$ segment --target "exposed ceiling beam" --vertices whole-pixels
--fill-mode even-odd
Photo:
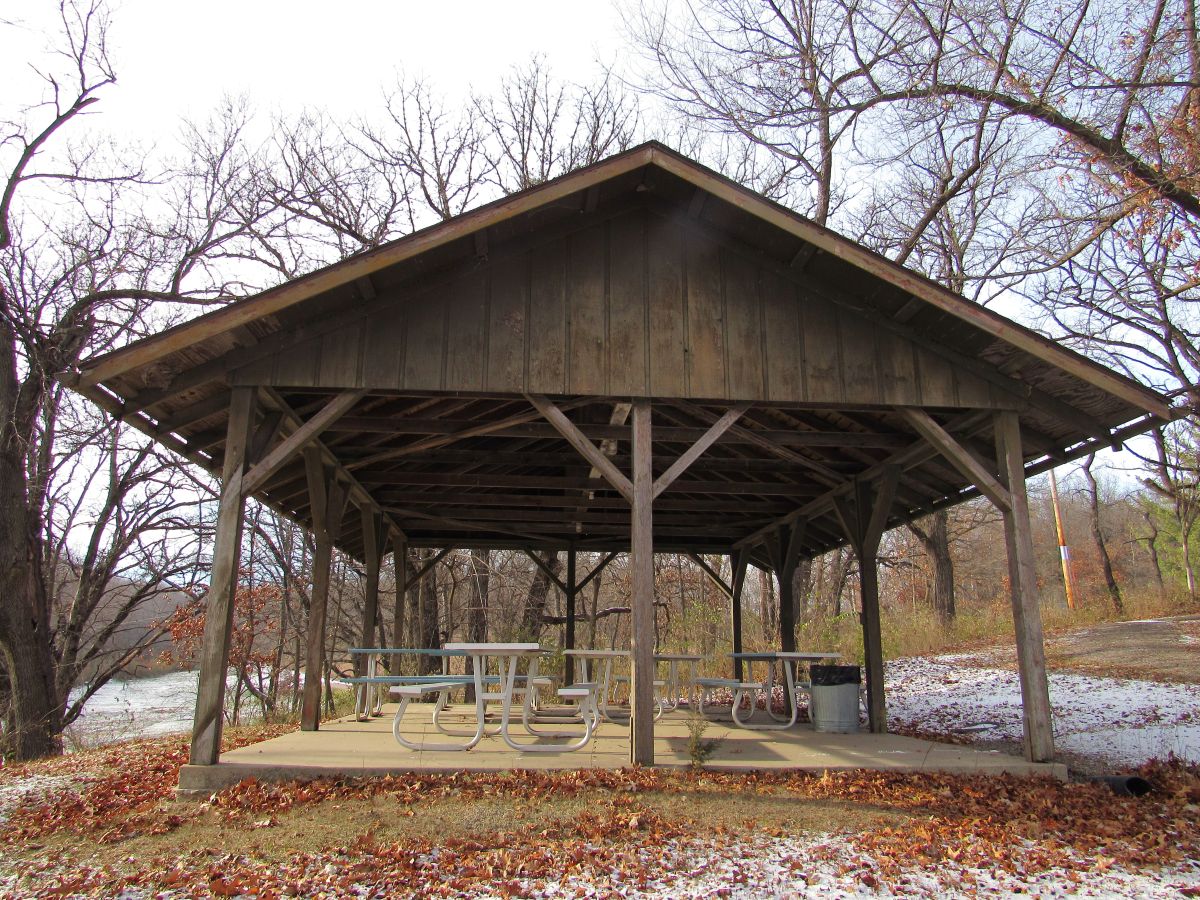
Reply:
[[[629,478],[622,473],[600,449],[594,444],[568,419],[563,411],[541,395],[530,394],[526,397],[534,407],[561,435],[574,448],[602,475],[605,481],[631,504],[633,503],[633,486]]]
[[[1009,491],[961,444],[923,410],[912,408],[899,408],[899,412],[907,422],[1002,512],[1007,512],[1012,504]]]
[[[253,494],[280,468],[339,417],[349,411],[366,393],[362,389],[344,392],[334,397],[315,415],[296,427],[283,441],[268,452],[244,477],[243,484],[247,495]]]

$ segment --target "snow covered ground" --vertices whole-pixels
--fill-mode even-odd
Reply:
[[[1183,890],[1200,891],[1200,864],[1185,865],[1173,870],[1134,872],[1112,869],[1100,873],[1088,872],[1094,867],[1083,860],[1079,870],[1052,870],[1032,876],[963,866],[944,866],[935,870],[917,866],[895,878],[878,878],[876,862],[870,855],[856,852],[840,837],[823,835],[810,838],[773,838],[751,844],[743,841],[712,848],[710,853],[692,851],[680,855],[680,876],[668,883],[646,885],[636,896],[658,898],[819,898],[846,900],[894,898],[1009,898],[1034,896],[1045,898],[1174,898],[1197,895]],[[591,892],[575,893],[582,886],[567,881],[561,894],[549,890],[541,896],[554,897],[592,896]]]
[[[1175,684],[1052,673],[1049,677],[1057,749],[1103,768],[1128,769],[1154,758],[1177,757],[1200,765],[1200,685]],[[1020,685],[1016,672],[1000,668],[985,668],[966,663],[969,657],[949,655],[931,658],[909,658],[889,662],[886,669],[889,721],[895,726],[915,727],[927,732],[955,734],[981,741],[1021,742],[1022,734]]]

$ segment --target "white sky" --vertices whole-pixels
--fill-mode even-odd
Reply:
[[[512,67],[543,53],[556,80],[591,81],[604,67],[622,61],[622,8],[632,0],[464,0],[453,3],[370,0],[339,4],[309,0],[210,0],[194,5],[171,0],[112,0],[109,43],[118,83],[104,91],[89,125],[138,143],[168,145],[179,135],[181,120],[203,121],[225,96],[248,95],[258,113],[294,113],[305,107],[326,109],[338,120],[378,107],[383,91],[395,84],[397,71],[426,76],[435,92],[462,95],[472,88],[485,92]],[[56,0],[0,0],[0,117],[41,96],[29,64],[47,65],[46,52],[59,38]],[[1105,462],[1134,465],[1126,454]]]
[[[119,78],[97,108],[104,126],[141,141],[157,142],[176,133],[180,118],[203,120],[224,95],[249,95],[258,111],[293,111],[306,106],[327,108],[338,117],[374,106],[399,69],[427,76],[435,90],[448,93],[487,88],[514,65],[542,52],[559,80],[588,80],[600,71],[597,59],[610,64],[618,57],[620,16],[612,2],[557,0],[459,0],[455,3],[366,0],[341,4],[308,0],[214,0],[187,4],[171,0],[113,0],[109,50]],[[54,0],[0,0],[0,21],[14,22],[18,27],[0,28],[0,76],[5,84],[3,106],[19,101],[16,92],[28,84],[28,64],[49,41],[58,7]]]

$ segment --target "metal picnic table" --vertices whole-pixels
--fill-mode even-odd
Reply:
[[[629,650],[610,649],[604,650],[566,649],[563,653],[574,660],[576,680],[583,682],[598,682],[599,712],[606,721],[620,724],[629,724],[625,717],[615,717],[609,707],[612,684],[625,679],[613,675],[613,662],[618,659],[628,659],[631,655]],[[679,663],[684,662],[690,663],[693,682],[695,674],[694,665],[702,660],[702,656],[696,654],[676,653],[660,653],[653,656],[655,664],[664,662],[669,664],[668,678],[664,681],[656,679],[654,683],[657,695],[656,700],[657,709],[655,719],[661,718],[664,712],[677,708],[679,701]],[[594,667],[597,663],[601,664],[601,675],[596,679]],[[689,702],[692,694],[692,688],[689,684]]]
[[[768,671],[767,680],[760,685],[766,692],[765,708],[773,723],[751,724],[750,720],[753,716],[757,704],[752,701],[749,715],[744,722],[739,716],[740,698],[741,692],[751,690],[758,684],[748,678],[741,691],[735,691],[732,715],[735,722],[741,727],[753,730],[781,730],[795,726],[798,715],[797,689],[808,691],[808,683],[797,681],[796,670],[799,664],[839,660],[843,657],[838,653],[803,651],[797,652],[765,651],[761,652],[745,652],[729,654],[733,659],[745,662],[749,670],[756,662],[766,662]],[[775,683],[774,668],[777,663],[782,665],[784,676],[785,699],[790,713],[781,716],[772,709],[773,688]]]
[[[356,676],[343,680],[347,683],[355,685],[356,691],[355,714],[359,721],[364,721],[372,715],[378,716],[382,714],[382,688],[397,685],[425,684],[446,681],[449,676],[449,661],[451,657],[466,657],[468,653],[444,648],[349,648],[348,653],[352,656],[367,655],[366,676]],[[441,657],[441,675],[401,675],[395,674],[381,675],[378,671],[378,661],[381,656],[395,657],[404,655],[419,655]],[[463,684],[468,683],[470,679],[464,675]],[[373,705],[370,698],[373,690],[375,694]],[[389,670],[395,668],[389,662]]]

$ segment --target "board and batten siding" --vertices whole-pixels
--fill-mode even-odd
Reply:
[[[820,296],[804,283],[678,221],[642,209],[542,243],[536,249],[473,264],[469,272],[411,292],[364,317],[347,310],[346,324],[310,340],[298,342],[230,373],[233,384],[297,387],[661,397],[813,404],[1010,408],[1019,402],[971,373],[962,371],[931,351]]]

